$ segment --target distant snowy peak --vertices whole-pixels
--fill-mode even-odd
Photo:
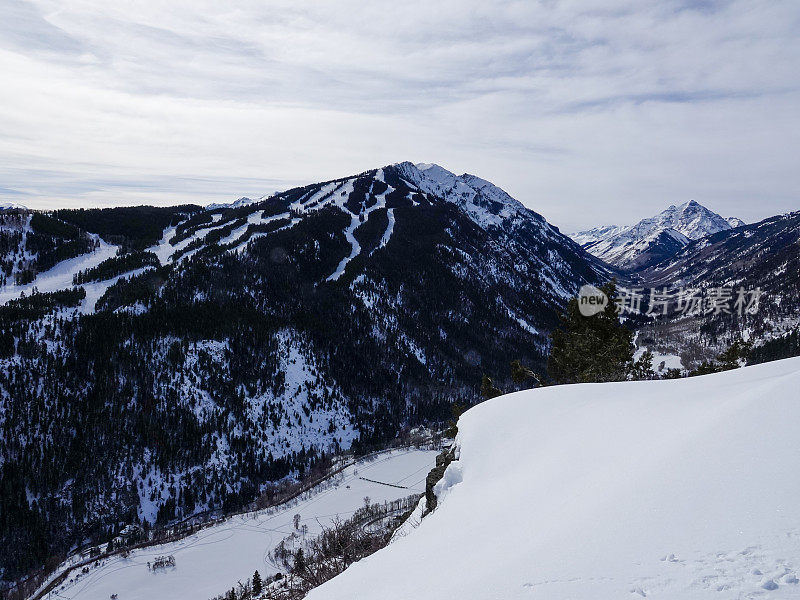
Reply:
[[[19,204],[11,202],[4,203],[0,203],[0,211],[6,211],[17,210],[26,211],[30,210],[26,206]]]
[[[688,244],[691,240],[681,233],[671,228],[646,230],[633,228],[623,228],[614,235],[606,239],[585,242],[581,245],[589,252],[607,262],[627,271],[635,271],[659,262],[665,258],[671,256]]]
[[[800,211],[783,215],[778,215],[753,224],[731,229],[708,238],[695,241],[681,249],[666,261],[640,273],[641,278],[656,286],[669,282],[684,286],[699,285],[708,281],[715,281],[718,285],[725,282],[737,285],[747,283],[751,288],[760,287],[767,294],[783,305],[780,310],[784,312],[795,303],[800,261]]]
[[[238,208],[256,203],[266,198],[266,196],[258,199],[252,199],[248,197],[242,197],[233,202],[229,203],[213,203],[206,206],[206,210],[216,210],[223,209]]]
[[[673,254],[691,242],[744,224],[740,219],[733,217],[724,218],[711,210],[692,200],[677,206],[673,205],[657,215],[643,220],[632,226],[603,226],[576,233],[570,236],[591,253],[609,263],[628,271],[635,271],[651,266]]]
[[[736,217],[726,217],[725,220],[730,224],[731,228],[735,228],[745,226],[746,222]]]
[[[594,243],[612,238],[622,231],[626,229],[626,227],[611,225],[593,227],[592,229],[575,233],[570,235],[573,240],[584,247],[588,244]]]
[[[651,221],[655,227],[665,228],[669,227],[684,235],[692,241],[733,227],[727,219],[708,209],[695,201],[692,200],[678,206],[671,206],[654,218],[641,221],[638,226]]]

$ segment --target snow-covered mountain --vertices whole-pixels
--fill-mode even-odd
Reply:
[[[799,358],[682,380],[560,386],[515,393],[488,401],[467,411],[458,422],[456,457],[435,489],[439,505],[418,527],[311,592],[308,600],[390,600],[459,598],[463,600],[553,598],[584,600],[631,598],[690,600],[710,598],[797,598],[800,594],[800,479],[796,475],[798,446],[796,424],[800,418],[797,390],[800,385]]]
[[[706,309],[702,314],[693,316],[682,315],[677,309],[671,316],[640,329],[642,339],[657,339],[662,352],[680,354],[689,361],[683,364],[695,366],[712,355],[723,350],[733,341],[740,338],[752,340],[757,345],[796,331],[800,322],[800,211],[768,218],[760,222],[723,231],[692,242],[667,259],[637,273],[637,284],[649,289],[690,290],[707,298],[717,290],[728,294],[732,304],[738,299],[740,290],[745,290],[748,299],[759,293],[754,314],[735,309],[733,304],[725,310]]]
[[[718,232],[713,235],[689,243],[673,256],[640,273],[640,277],[653,285],[701,286],[710,284],[734,286],[746,283],[756,284],[776,294],[783,289],[786,293],[783,303],[789,303],[798,283],[797,279],[800,272],[800,211],[771,217],[756,223]]]
[[[724,218],[692,200],[678,206],[671,206],[660,214],[643,220],[632,226],[603,226],[573,234],[571,237],[589,252],[607,262],[629,272],[637,271],[657,263],[672,255],[690,242],[718,232],[741,226],[744,222],[734,217]]]
[[[732,228],[735,228],[740,227],[746,225],[746,222],[736,217],[726,217],[725,219]]]
[[[0,211],[28,211],[29,209],[25,206],[17,203],[11,202],[0,203]]]
[[[244,506],[283,477],[297,477],[336,451],[379,449],[411,426],[447,422],[453,403],[476,403],[482,373],[510,386],[509,363],[515,359],[542,371],[559,312],[583,283],[601,284],[616,275],[622,283],[669,285],[674,280],[701,287],[724,281],[770,286],[781,293],[768,312],[795,324],[798,312],[797,215],[784,215],[758,224],[724,229],[695,241],[688,239],[724,225],[703,217],[704,211],[689,205],[638,225],[595,232],[598,237],[639,233],[654,261],[659,251],[670,259],[631,275],[606,264],[492,183],[470,174],[456,175],[436,165],[405,162],[230,205],[7,212],[0,214],[4,277],[0,283],[0,485],[15,492],[2,497],[0,528],[0,568],[6,578],[16,577],[69,547],[105,541],[124,524],[156,523],[159,528],[194,513],[219,514]],[[675,333],[683,345],[691,328],[724,339],[701,318]],[[738,319],[735,325],[759,333],[748,318]],[[680,345],[661,352],[683,356]],[[638,336],[644,344],[656,334]]]
[[[509,363],[516,358],[541,370],[547,354],[548,337],[565,302],[585,283],[600,284],[612,275],[606,265],[493,184],[472,175],[456,175],[436,166],[401,163],[228,206],[59,211],[14,224],[37,236],[37,262],[28,264],[25,280],[5,285],[0,308],[0,452],[15,491],[0,508],[15,518],[0,522],[0,566],[11,577],[72,546],[105,539],[122,523],[168,523],[199,511],[229,511],[256,498],[270,481],[300,474],[334,451],[382,447],[409,426],[447,421],[453,403],[476,403],[482,373],[510,380]],[[33,549],[24,555],[7,549],[22,546]]]

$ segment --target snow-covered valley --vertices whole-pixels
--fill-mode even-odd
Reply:
[[[364,499],[368,497],[373,504],[390,501],[423,491],[425,477],[432,466],[437,452],[411,449],[391,451],[357,463],[291,502],[271,509],[234,516],[177,542],[134,550],[125,558],[118,555],[104,560],[84,575],[79,568],[71,573],[64,582],[44,598],[78,600],[107,600],[114,593],[121,600],[185,599],[190,600],[204,599],[223,593],[240,581],[246,581],[257,569],[263,577],[273,576],[277,570],[270,562],[267,555],[278,542],[295,531],[294,516],[300,514],[299,523],[307,526],[306,536],[316,535],[336,517],[346,517],[364,504]],[[147,565],[163,554],[175,556],[176,567],[157,572],[150,570]]]
[[[460,419],[456,461],[450,465],[438,487],[439,506],[417,529],[310,593],[310,600],[367,599],[393,600],[458,598],[466,600],[533,598],[585,600],[629,598],[688,599],[723,598],[800,598],[800,478],[796,477],[800,456],[797,428],[800,417],[800,359],[789,359],[717,374],[680,380],[559,386],[515,393],[490,400],[466,412]]]

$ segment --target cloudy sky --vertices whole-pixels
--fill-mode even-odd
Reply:
[[[797,0],[603,0],[495,2],[486,0],[306,2],[302,1],[0,0],[0,201],[18,202],[33,208],[226,201],[349,174],[399,161],[435,162],[457,173],[470,172],[489,179],[566,231],[604,223],[628,223],[692,198],[723,214],[753,220],[800,208],[800,5]]]

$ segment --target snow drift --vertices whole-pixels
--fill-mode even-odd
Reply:
[[[415,530],[311,593],[310,600],[361,599],[504,599],[523,598],[569,599],[661,598],[800,598],[797,572],[800,567],[800,393],[800,359],[790,359],[713,375],[681,380],[563,386],[510,394],[471,408],[459,421],[458,455],[438,487],[439,507]]]

